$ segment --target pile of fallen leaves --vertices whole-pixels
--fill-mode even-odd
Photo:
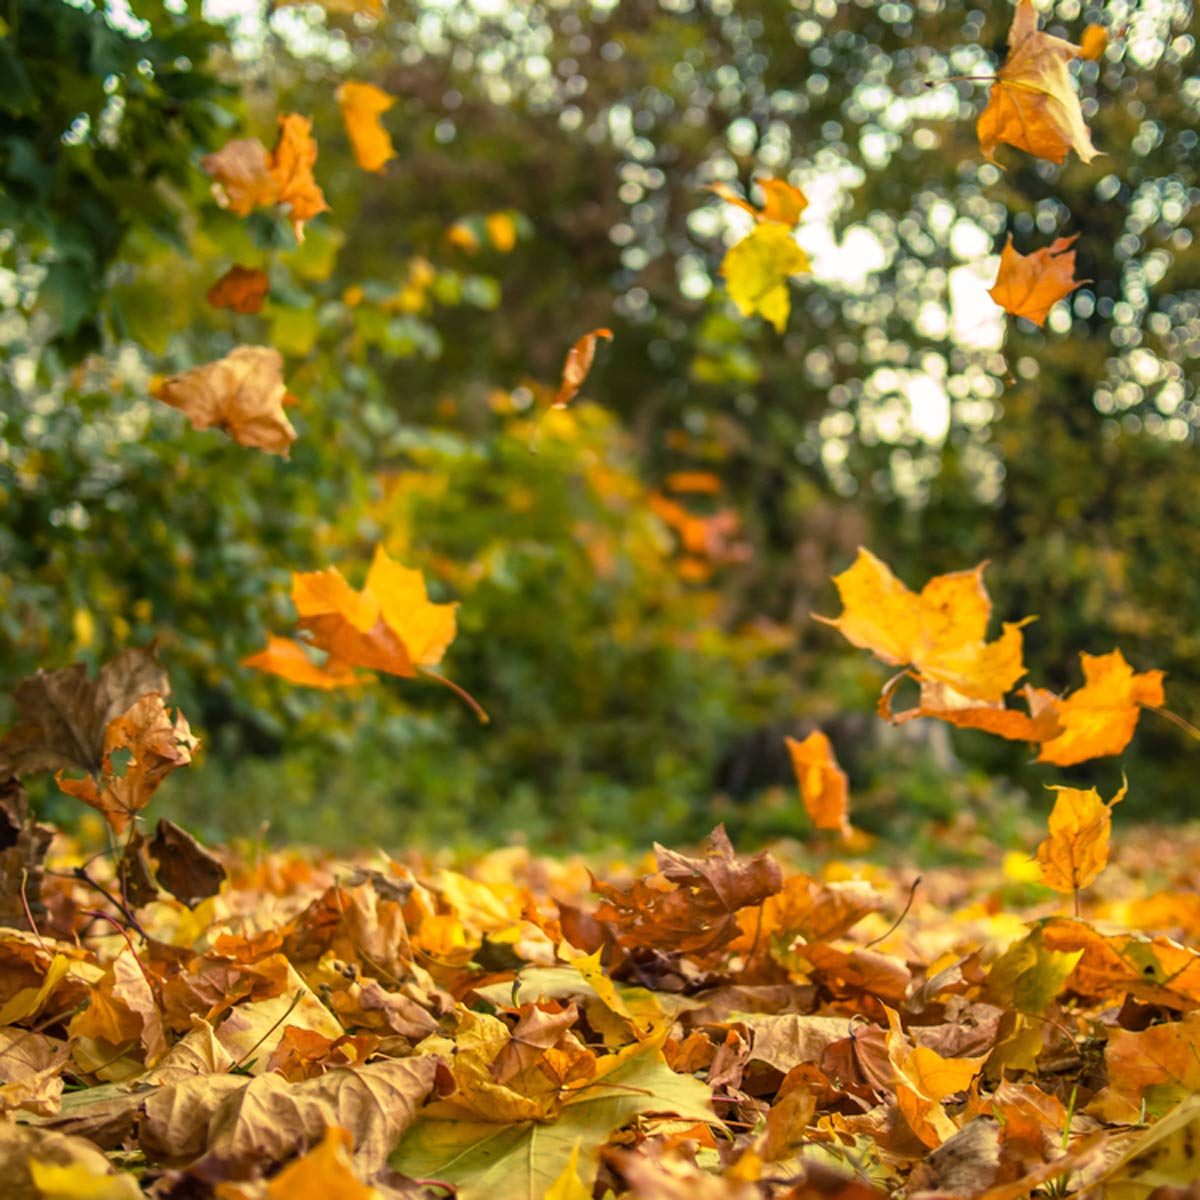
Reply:
[[[1200,1172],[1200,958],[1200,839],[1196,832],[1132,833],[1080,918],[1062,916],[1062,897],[1037,883],[1038,865],[1018,855],[972,874],[946,868],[925,874],[836,859],[809,873],[785,867],[771,852],[740,859],[720,827],[695,855],[658,847],[651,863],[592,865],[501,849],[454,869],[435,859],[381,855],[348,863],[296,852],[212,855],[162,821],[137,883],[60,839],[52,844],[25,927],[0,929],[0,1179],[14,1200],[131,1200],[139,1196],[263,1200],[303,1197],[671,1198],[964,1197],[1011,1200],[1027,1195],[1175,1198]],[[5,799],[4,885],[24,898],[29,869],[47,849],[11,787]]]

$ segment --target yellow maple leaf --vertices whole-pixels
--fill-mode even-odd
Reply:
[[[837,764],[829,738],[819,730],[815,730],[802,741],[789,737],[785,738],[804,805],[816,828],[838,830],[844,837],[850,834],[848,815],[848,782],[846,774]]]
[[[1127,789],[1123,786],[1110,802],[1103,802],[1095,788],[1084,790],[1067,787],[1056,787],[1057,796],[1049,820],[1049,837],[1039,845],[1036,857],[1041,873],[1042,882],[1060,892],[1077,892],[1094,881],[1108,863],[1111,830],[1111,810],[1125,795]]]
[[[720,269],[727,283],[729,295],[744,316],[758,314],[771,323],[779,333],[784,331],[790,311],[790,300],[786,281],[792,276],[810,269],[810,262],[805,252],[796,242],[787,228],[777,223],[761,223],[748,235],[729,249]]]

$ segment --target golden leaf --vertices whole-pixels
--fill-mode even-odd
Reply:
[[[803,742],[789,737],[785,739],[805,807],[816,828],[836,830],[847,836],[850,831],[848,816],[848,782],[846,774],[837,764],[829,738],[819,730],[814,730]]]
[[[379,118],[395,104],[395,97],[372,84],[351,82],[345,82],[337,88],[336,96],[356,160],[359,166],[368,171],[380,172],[388,161],[395,157],[395,151],[390,137]]]
[[[991,90],[987,106],[978,119],[977,132],[984,157],[993,162],[996,146],[1003,142],[1059,164],[1071,149],[1086,163],[1098,155],[1083,117],[1079,99],[1071,84],[1067,63],[1080,56],[1080,46],[1037,31],[1038,18],[1032,0],[1020,0],[1008,37],[1009,54]]]
[[[1007,313],[1028,319],[1042,327],[1053,305],[1087,281],[1074,279],[1075,251],[1068,249],[1079,235],[1057,239],[1049,245],[1024,256],[1014,250],[1011,233],[1002,252],[997,279],[989,294]]]
[[[807,198],[801,190],[783,180],[768,176],[757,179],[757,184],[764,195],[764,203],[760,209],[722,183],[710,185],[708,189],[721,199],[742,209],[752,215],[756,221],[781,224],[789,228],[793,227],[808,204]]]
[[[808,257],[784,226],[773,223],[761,223],[748,235],[727,251],[720,270],[726,281],[730,297],[744,316],[759,314],[782,333],[785,328],[790,311],[790,300],[786,282],[791,276],[811,269]]]
[[[1039,845],[1036,857],[1045,884],[1061,892],[1075,892],[1087,886],[1096,879],[1108,862],[1111,827],[1111,809],[1125,796],[1124,785],[1109,803],[1102,802],[1095,788],[1085,790],[1056,786],[1057,797],[1049,819],[1049,837]]]
[[[195,430],[218,428],[241,444],[286,457],[288,448],[298,435],[283,411],[285,404],[296,402],[283,384],[281,355],[273,348],[258,346],[238,347],[222,359],[159,382],[151,391],[155,398],[184,412]]]
[[[234,265],[211,286],[206,294],[207,303],[216,308],[228,308],[242,314],[252,314],[260,312],[269,287],[269,279],[265,271]]]

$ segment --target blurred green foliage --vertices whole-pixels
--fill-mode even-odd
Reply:
[[[783,719],[869,709],[884,672],[807,619],[835,604],[827,578],[867,542],[910,583],[987,558],[1000,616],[1039,615],[1027,635],[1034,682],[1062,688],[1079,682],[1077,653],[1121,647],[1137,668],[1166,667],[1169,705],[1189,718],[1200,712],[1199,474],[1194,467],[1200,320],[1197,45],[1190,2],[1045,5],[1051,30],[1073,38],[1092,20],[1124,34],[1077,75],[1101,159],[1057,167],[1005,150],[1005,172],[982,163],[972,131],[985,88],[945,77],[987,73],[1002,56],[1011,5],[814,0],[576,0],[527,4],[394,0],[382,21],[302,9],[140,0],[6,0],[0,32],[0,572],[0,658],[7,687],[32,670],[159,637],[179,702],[207,741],[207,763],[170,783],[176,804],[207,828],[346,841],[507,831],[576,840],[584,829],[693,833],[714,815],[713,770],[740,733]],[[375,542],[428,574],[437,598],[463,601],[447,672],[485,703],[494,724],[481,728],[448,692],[403,680],[331,697],[255,676],[236,664],[290,622],[289,572],[337,563],[357,582]],[[717,179],[747,186],[756,170],[789,175],[812,199],[799,237],[814,259],[784,336],[732,312],[717,271],[737,219],[702,188]],[[213,359],[246,342],[283,351],[300,436],[287,462],[245,450],[148,399],[150,378]],[[239,220],[215,206],[198,160],[234,136],[273,140],[277,112],[312,114],[320,152],[315,173],[331,205],[299,244],[271,212]],[[975,301],[1008,231],[1023,251],[1076,232],[1083,287],[1039,330],[1020,320],[1003,329]],[[980,770],[1034,795],[1059,775],[1028,766],[1024,749],[961,733],[962,778],[918,771],[915,795],[872,758],[880,811],[973,804]],[[1131,755],[1070,774],[1108,789],[1123,764],[1134,786],[1124,811],[1183,811],[1192,749],[1177,730],[1146,717]],[[378,177],[355,167],[333,95],[347,78],[375,82],[399,98],[384,120],[398,156]],[[530,416],[577,335],[599,324],[615,329],[577,408],[534,427]],[[234,262],[269,270],[269,303],[258,317],[210,310],[203,292]],[[671,493],[678,471],[715,473],[719,496]],[[697,517],[698,556],[662,494]],[[499,213],[514,239],[489,237],[487,216]]]

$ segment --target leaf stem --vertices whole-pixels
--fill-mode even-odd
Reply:
[[[1149,710],[1164,718],[1185,732],[1195,740],[1200,741],[1200,728],[1165,707],[1153,706],[1147,706]]]

